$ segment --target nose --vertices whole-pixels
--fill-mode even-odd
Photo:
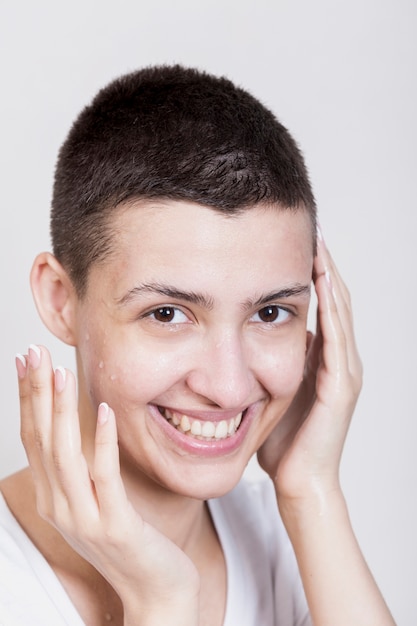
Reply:
[[[224,333],[219,337],[206,338],[198,355],[198,361],[187,377],[187,384],[192,392],[203,397],[212,404],[224,409],[245,408],[249,403],[253,402],[256,380],[250,366],[242,340],[238,334]]]

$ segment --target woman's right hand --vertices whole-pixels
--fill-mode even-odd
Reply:
[[[30,346],[27,355],[16,358],[19,385],[22,439],[34,479],[38,512],[40,516],[58,530],[70,546],[82,557],[92,564],[113,587],[123,603],[125,625],[146,626],[165,624],[187,626],[196,626],[198,622],[199,577],[195,566],[180,548],[142,519],[129,501],[121,478],[116,423],[113,410],[103,403],[98,408],[94,461],[89,468],[82,450],[77,404],[75,378],[72,372],[58,367],[54,372],[48,350],[39,346]]]

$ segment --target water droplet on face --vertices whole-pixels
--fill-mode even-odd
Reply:
[[[113,374],[110,376],[110,380],[112,381],[116,380],[116,376],[117,375]]]
[[[100,361],[98,365],[98,366],[101,370],[104,366],[104,362],[102,361]]]

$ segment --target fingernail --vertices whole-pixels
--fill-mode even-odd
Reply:
[[[21,354],[19,352],[15,357],[15,361],[17,372],[19,379],[24,379],[26,374],[27,368],[26,358]]]
[[[109,411],[109,407],[107,403],[103,402],[99,405],[98,412],[98,424],[102,425],[104,424],[108,421]]]
[[[31,344],[29,347],[28,351],[29,363],[32,368],[36,369],[40,365],[41,357],[41,351],[39,347],[37,345]]]
[[[65,386],[66,378],[66,373],[65,369],[61,366],[58,366],[55,371],[55,387],[56,391],[60,393],[64,390]]]
[[[317,236],[320,241],[324,241],[323,236],[319,222],[317,222],[316,227]]]

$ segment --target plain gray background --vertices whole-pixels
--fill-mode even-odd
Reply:
[[[416,5],[412,0],[335,0],[237,1],[231,0],[155,2],[71,0],[0,1],[1,127],[1,311],[2,347],[0,354],[3,408],[0,447],[0,475],[22,468],[26,461],[20,442],[14,355],[33,342],[46,344],[52,351],[56,365],[74,366],[72,350],[58,343],[39,323],[27,281],[34,254],[49,247],[48,218],[55,155],[77,113],[101,87],[118,75],[147,64],[179,62],[225,75],[252,92],[272,109],[298,140],[306,156],[319,206],[320,219],[325,238],[352,292],[358,340],[365,368],[364,387],[345,450],[342,478],[354,525],[363,551],[400,626],[416,626],[417,614],[415,599],[417,577],[416,434],[415,390],[417,385],[416,346],[416,155],[417,68]],[[254,478],[259,470],[251,462],[249,473]]]

